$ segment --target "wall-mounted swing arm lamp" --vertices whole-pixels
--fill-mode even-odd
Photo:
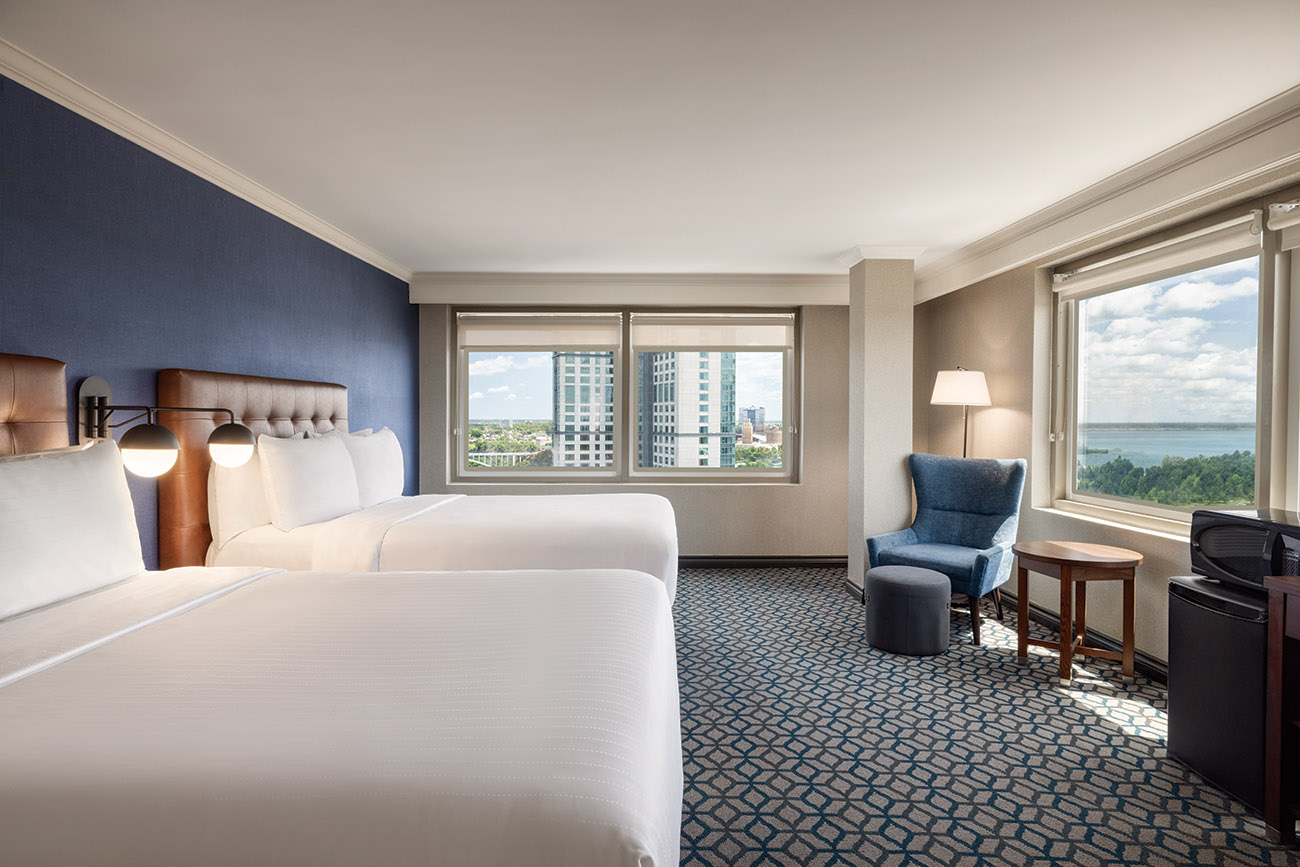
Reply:
[[[156,413],[162,411],[217,412],[229,414],[230,421],[217,427],[208,438],[207,446],[212,459],[222,466],[236,467],[245,463],[253,454],[255,442],[252,432],[245,426],[236,422],[233,410],[221,407],[169,407],[138,405],[115,405],[111,403],[111,390],[104,378],[95,376],[84,380],[79,390],[80,424],[80,437],[83,442],[111,438],[111,430],[144,419],[145,423],[131,428],[124,433],[119,443],[126,468],[139,476],[156,477],[170,470],[177,460],[180,446],[176,436],[168,429],[155,421]],[[115,412],[136,414],[117,422],[110,421]]]

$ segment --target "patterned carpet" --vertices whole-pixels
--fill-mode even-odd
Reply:
[[[685,777],[682,865],[1227,865],[1300,865],[1298,851],[1266,844],[1261,820],[1164,754],[1165,692],[1144,678],[1123,685],[1115,663],[1086,659],[1070,688],[1055,683],[1056,655],[1033,648],[1027,667],[1016,664],[1013,611],[1001,626],[986,606],[982,649],[970,646],[969,618],[953,617],[952,646],[946,655],[919,659],[871,650],[862,633],[862,609],[844,589],[842,568],[682,570],[676,604]]]

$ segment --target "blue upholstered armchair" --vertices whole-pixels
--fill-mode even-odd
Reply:
[[[969,596],[974,644],[980,644],[979,600],[992,591],[1000,620],[1002,615],[999,587],[1009,579],[1013,556],[1011,546],[1016,540],[1020,504],[1027,464],[1023,459],[1007,460],[960,458],[914,453],[908,459],[916,494],[917,514],[909,529],[866,538],[869,568],[884,565],[906,565],[931,569],[949,576],[954,593]]]

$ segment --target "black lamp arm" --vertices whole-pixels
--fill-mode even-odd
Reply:
[[[166,411],[204,412],[222,412],[229,415],[232,424],[236,421],[233,411],[223,407],[177,407],[134,405],[111,405],[107,403],[107,398],[100,396],[87,397],[86,433],[88,437],[99,439],[107,438],[111,430],[146,416],[149,423],[154,422],[154,413]],[[138,412],[137,414],[116,424],[109,424],[109,417],[116,411]]]

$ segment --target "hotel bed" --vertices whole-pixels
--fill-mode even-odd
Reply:
[[[245,567],[143,571],[130,500],[115,445],[0,460],[0,834],[5,863],[59,865],[428,864],[672,865],[678,862],[682,784],[674,640],[668,598],[659,579],[622,570],[443,573],[321,573]],[[18,395],[0,407],[0,454],[56,446],[67,426],[53,411],[31,419],[24,385],[51,372],[44,360],[0,356],[0,395]]]
[[[609,568],[643,571],[660,579],[673,599],[677,565],[677,534],[672,506],[665,498],[647,494],[547,495],[536,496],[428,495],[387,500],[340,516],[292,527],[276,525],[256,508],[223,523],[218,511],[262,496],[261,481],[217,488],[210,477],[210,460],[201,445],[224,415],[163,412],[161,420],[178,435],[183,448],[177,468],[160,479],[160,552],[163,565],[262,565],[282,568],[355,571],[568,569]],[[226,406],[259,437],[288,438],[304,434],[347,435],[347,389],[342,385],[170,368],[158,373],[159,402],[168,406]]]

